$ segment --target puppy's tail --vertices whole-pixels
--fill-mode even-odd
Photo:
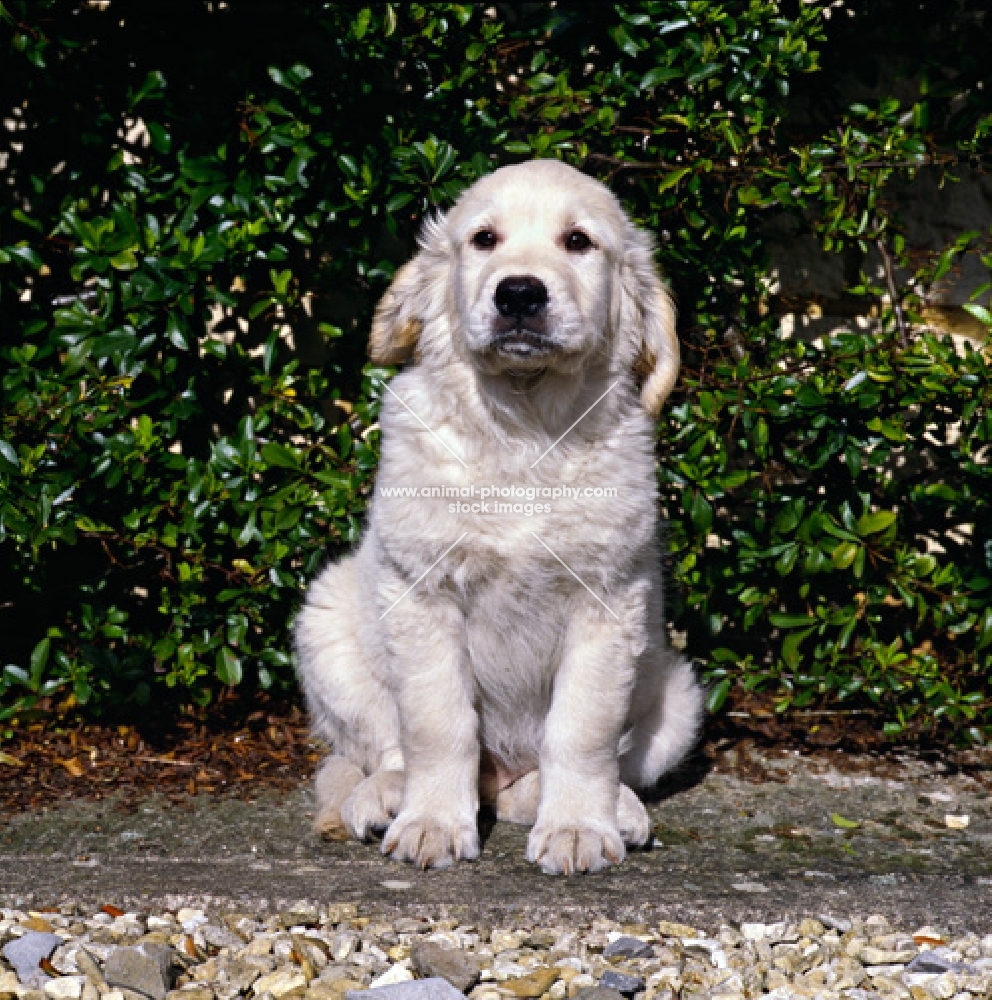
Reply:
[[[655,785],[661,776],[681,763],[692,750],[698,739],[704,715],[704,691],[689,663],[669,652],[669,660],[663,681],[658,685],[655,703],[638,720],[630,736],[630,743],[620,759],[621,780],[633,788],[646,789]]]

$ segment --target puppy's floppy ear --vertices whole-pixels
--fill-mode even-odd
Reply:
[[[375,363],[392,365],[403,363],[415,355],[420,336],[432,310],[436,312],[437,302],[443,300],[443,276],[448,273],[449,244],[443,214],[439,213],[426,219],[418,239],[419,250],[415,256],[397,271],[389,288],[376,307],[369,342],[369,356]]]
[[[647,234],[631,225],[628,230],[620,271],[621,331],[624,335],[639,337],[639,351],[634,367],[642,379],[641,399],[645,409],[650,415],[656,417],[675,383],[679,368],[679,347],[676,331],[674,303],[659,275],[653,256],[653,242]]]
[[[372,324],[369,345],[369,357],[378,364],[395,365],[408,361],[413,355],[423,327],[423,318],[419,315],[423,281],[419,255],[398,269],[390,286],[376,307]]]

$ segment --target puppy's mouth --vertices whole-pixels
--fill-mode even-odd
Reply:
[[[520,324],[509,329],[495,331],[489,347],[501,358],[513,362],[530,362],[542,359],[560,349],[560,344],[543,332],[532,330]]]

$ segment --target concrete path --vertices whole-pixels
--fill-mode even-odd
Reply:
[[[593,876],[546,877],[524,860],[526,830],[504,824],[487,825],[481,861],[443,872],[422,872],[381,857],[376,845],[320,843],[309,830],[314,805],[309,787],[279,797],[265,793],[254,803],[200,796],[179,807],[150,799],[125,812],[111,801],[64,804],[39,814],[10,815],[0,829],[0,905],[45,907],[65,900],[126,906],[199,902],[253,910],[290,905],[299,900],[360,903],[378,908],[445,909],[480,920],[519,910],[558,915],[600,913],[621,919],[660,917],[713,928],[722,921],[881,914],[905,927],[930,923],[952,930],[992,931],[992,755],[967,775],[912,761],[885,761],[867,771],[863,761],[826,762],[779,755],[760,762],[766,780],[754,784],[730,773],[702,769],[683,777],[651,810],[657,825],[654,849],[630,855],[622,867]]]

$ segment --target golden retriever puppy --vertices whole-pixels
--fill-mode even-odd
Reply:
[[[635,228],[606,187],[558,161],[542,160],[501,168],[466,191],[446,217],[426,224],[417,255],[399,271],[374,316],[370,355],[382,363],[413,362],[383,388],[381,464],[366,534],[356,553],[326,568],[310,587],[296,627],[300,675],[316,731],[333,748],[317,774],[318,830],[365,840],[383,831],[382,852],[429,868],[479,856],[479,798],[493,802],[499,818],[532,825],[526,856],[549,873],[597,871],[651,838],[650,818],[633,789],[650,788],[692,748],[702,715],[702,693],[690,667],[666,645],[653,434],[656,416],[678,373],[673,306],[656,272],[650,237]]]

